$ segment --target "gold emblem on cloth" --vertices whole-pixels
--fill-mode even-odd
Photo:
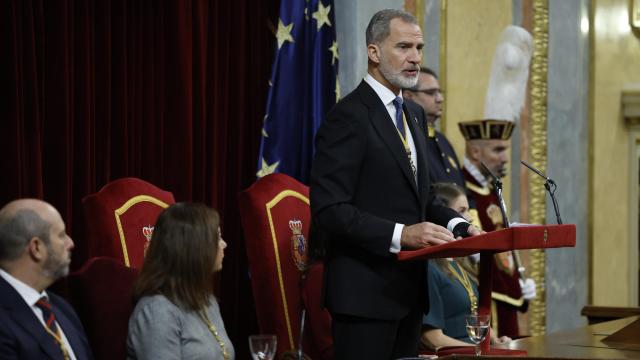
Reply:
[[[302,221],[295,219],[289,220],[289,227],[292,231],[291,244],[291,253],[295,264],[297,268],[301,271],[306,271],[308,264],[308,246],[307,241],[302,233],[303,226]]]
[[[148,225],[150,226],[145,226],[142,228],[142,232],[146,240],[144,244],[144,255],[146,255],[147,250],[150,244],[150,243],[154,229],[154,226]]]
[[[513,275],[515,268],[513,258],[511,255],[511,252],[502,252],[494,255],[495,257],[497,268],[509,275]]]
[[[496,229],[496,230],[504,228],[503,227],[503,221],[501,211],[499,207],[495,204],[492,204],[487,207],[486,212],[487,215]]]

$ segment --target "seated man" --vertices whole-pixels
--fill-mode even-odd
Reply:
[[[83,327],[71,306],[61,298],[45,291],[48,286],[68,274],[73,241],[66,233],[64,223],[58,211],[46,202],[34,199],[21,199],[9,203],[0,210],[0,295],[0,353],[3,359],[93,359]]]

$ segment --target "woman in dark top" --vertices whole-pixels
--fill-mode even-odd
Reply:
[[[468,260],[464,258],[431,260],[431,266],[427,266],[428,287],[430,307],[423,320],[423,330],[421,338],[422,343],[429,348],[436,349],[447,346],[472,346],[466,332],[465,316],[477,310],[478,302],[478,294],[477,279],[469,270]],[[434,187],[434,193],[437,201],[455,210],[466,219],[470,220],[468,202],[464,191],[455,184],[437,183]],[[503,343],[512,340],[507,337],[496,338],[492,332],[492,343]]]

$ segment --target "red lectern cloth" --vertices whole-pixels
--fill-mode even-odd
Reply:
[[[398,255],[398,259],[402,261],[407,260],[434,258],[461,257],[482,251],[488,251],[496,253],[518,249],[529,249],[548,248],[575,247],[576,231],[575,224],[562,225],[522,226],[499,230],[432,247],[409,251],[401,251]]]
[[[444,347],[437,350],[437,356],[442,357],[449,355],[475,355],[475,346],[461,346],[459,347]],[[526,356],[527,352],[523,350],[502,349],[492,348],[488,351],[483,351],[481,355],[515,356]],[[429,355],[434,354],[431,352],[424,353]]]

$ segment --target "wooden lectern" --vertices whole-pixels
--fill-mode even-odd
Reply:
[[[495,231],[445,244],[412,251],[401,251],[397,258],[402,261],[407,261],[419,259],[461,257],[481,252],[479,280],[479,314],[490,314],[492,274],[491,261],[494,254],[507,251],[521,249],[537,249],[567,247],[574,247],[576,239],[576,228],[574,224],[564,225],[526,226],[516,227]],[[481,345],[482,353],[489,355],[527,355],[523,350],[490,349],[490,336],[487,336]],[[473,348],[457,348],[456,351],[446,351],[455,354],[473,353]]]

